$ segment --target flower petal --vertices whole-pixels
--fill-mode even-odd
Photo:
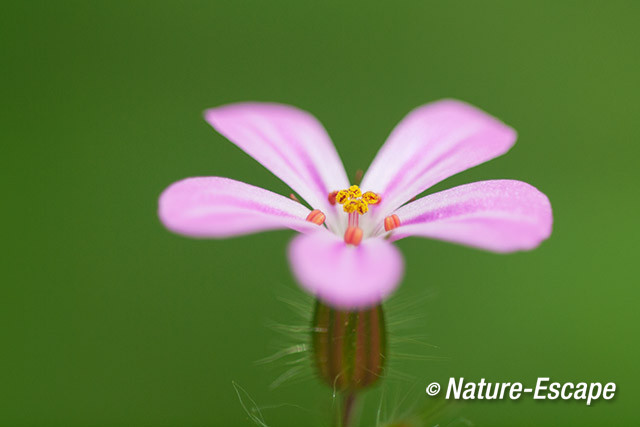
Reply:
[[[329,204],[327,197],[330,192],[348,187],[348,179],[338,154],[326,131],[317,119],[310,114],[294,107],[280,104],[251,102],[227,105],[205,111],[205,118],[215,129],[259,162],[286,183],[314,208],[322,210],[327,216],[328,222],[333,222],[338,208]]]
[[[173,232],[191,237],[210,238],[222,238],[274,229],[290,228],[302,232],[317,231],[318,226],[305,220],[310,211],[300,203],[266,190],[245,183],[222,177],[197,177],[184,179],[173,184],[162,193],[159,200],[159,216],[163,224]]]
[[[497,252],[508,252],[533,249],[550,236],[553,222],[550,202],[546,196],[534,187],[524,182],[512,180],[490,180],[459,186],[452,189],[430,195],[402,207],[395,212],[402,225],[394,230],[391,239],[396,240],[412,235],[434,238]]]
[[[513,145],[516,139],[516,131],[477,108],[457,100],[443,100],[419,107],[412,111],[397,125],[375,158],[363,179],[361,187],[369,191],[374,191],[382,196],[382,202],[375,208],[373,221],[377,222],[399,206],[430,187],[448,177],[503,154]]]
[[[289,249],[289,259],[294,276],[303,288],[332,306],[349,309],[377,305],[396,288],[402,278],[404,267],[402,256],[398,250],[386,240],[377,238],[366,239],[357,247],[346,245],[341,238],[326,231],[297,236],[291,243]]]

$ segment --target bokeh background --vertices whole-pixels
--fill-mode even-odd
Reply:
[[[533,384],[538,375],[561,381],[615,381],[618,386],[617,398],[587,407],[584,402],[534,401],[471,402],[459,408],[459,416],[481,426],[638,426],[639,373],[638,202],[640,4],[632,1],[464,2],[407,2],[162,1],[60,2],[29,1],[4,4],[0,20],[2,111],[2,283],[0,290],[0,426],[191,426],[252,425],[231,383],[235,380],[258,405],[268,426],[327,425],[332,393],[315,381],[309,368],[273,390],[268,386],[290,367],[288,358],[264,365],[254,363],[296,340],[272,331],[271,322],[305,325],[292,309],[310,304],[292,280],[283,254],[292,232],[275,232],[224,241],[194,241],[167,233],[156,219],[157,197],[168,184],[187,176],[218,175],[232,177],[288,195],[288,187],[206,125],[200,113],[206,108],[244,100],[276,101],[295,105],[314,113],[328,129],[350,174],[366,168],[394,125],[414,106],[445,97],[464,99],[499,117],[519,131],[519,141],[507,155],[446,180],[430,192],[481,179],[510,178],[531,182],[551,198],[555,217],[553,237],[534,252],[502,256],[429,240],[409,239],[398,243],[407,261],[406,279],[386,311],[406,328],[390,332],[400,340],[386,384],[366,396],[363,425],[370,425],[381,401],[383,417],[431,404],[423,386],[451,376]],[[414,337],[427,345],[403,347]]]

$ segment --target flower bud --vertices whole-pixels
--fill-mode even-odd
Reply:
[[[331,387],[341,391],[347,390],[352,391],[361,389],[373,385],[382,374],[386,355],[386,331],[382,305],[354,311],[348,311],[332,308],[319,301],[316,302],[312,331],[312,343],[313,357],[319,376]]]

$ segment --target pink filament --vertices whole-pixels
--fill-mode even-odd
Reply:
[[[348,214],[348,226],[353,227],[358,227],[359,223],[359,215],[357,212],[353,212]]]

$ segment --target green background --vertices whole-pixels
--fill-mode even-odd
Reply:
[[[346,2],[206,1],[196,2],[72,2],[18,2],[4,5],[0,18],[2,53],[2,282],[0,294],[0,426],[188,426],[251,425],[231,385],[234,380],[255,400],[269,426],[327,425],[332,393],[319,384],[303,361],[300,375],[272,391],[268,385],[289,368],[289,358],[263,365],[254,363],[297,339],[276,334],[269,322],[305,325],[284,299],[312,307],[290,276],[284,253],[292,232],[274,232],[222,241],[195,241],[172,235],[159,224],[156,214],[158,195],[169,183],[188,176],[225,175],[287,194],[288,187],[206,125],[200,113],[206,108],[244,100],[276,101],[295,105],[314,113],[329,130],[350,175],[367,166],[394,125],[414,106],[445,97],[461,98],[501,118],[519,132],[519,141],[507,155],[446,180],[431,191],[482,179],[509,178],[531,182],[551,198],[555,219],[553,236],[534,252],[503,256],[424,239],[407,239],[398,243],[407,261],[406,279],[386,311],[405,326],[390,325],[394,349],[391,372],[382,387],[366,395],[363,425],[369,425],[381,400],[384,417],[430,404],[423,388],[434,379],[444,383],[449,376],[533,384],[539,375],[562,381],[615,381],[619,387],[615,400],[594,403],[532,400],[466,403],[457,414],[481,426],[567,426],[638,425],[639,292],[637,287],[639,148],[640,7],[637,2],[385,2]],[[430,345],[409,344],[413,337]]]

